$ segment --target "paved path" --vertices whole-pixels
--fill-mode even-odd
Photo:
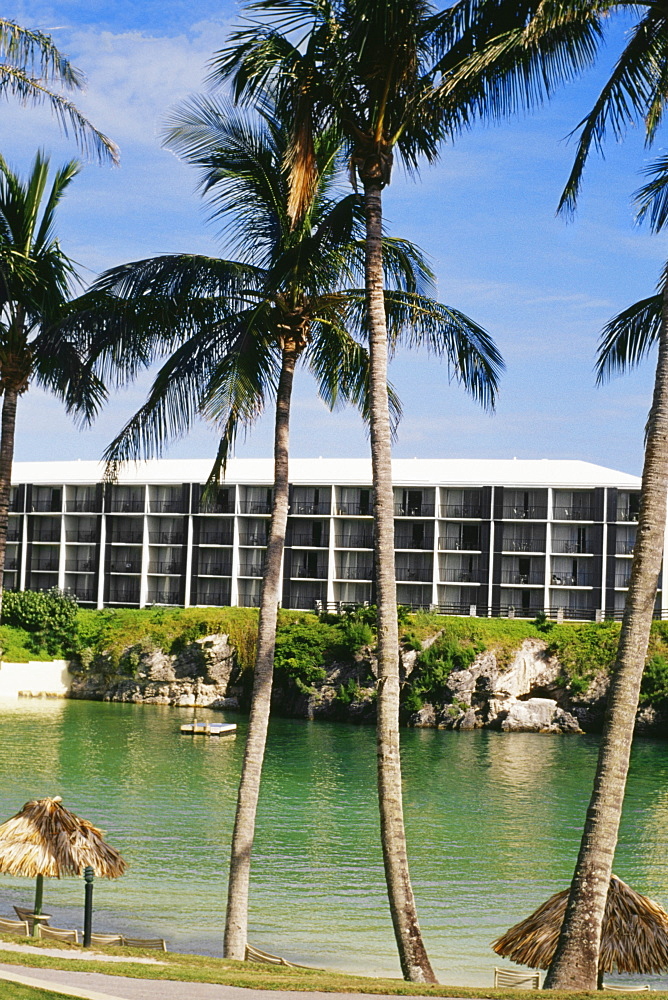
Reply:
[[[27,968],[0,964],[0,979],[53,990],[64,994],[88,1000],[370,1000],[370,995],[350,993],[325,993],[293,991],[255,990],[225,985],[162,980],[148,980],[104,975],[100,973],[77,972],[65,970]],[[373,995],[379,1000],[398,1000],[393,996]]]

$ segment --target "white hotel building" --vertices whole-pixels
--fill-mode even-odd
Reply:
[[[396,578],[399,603],[466,614],[534,616],[539,610],[562,611],[565,617],[593,618],[620,614],[623,609],[635,536],[640,484],[639,478],[578,460],[394,460]],[[8,589],[46,589],[57,586],[76,595],[83,606],[210,605],[258,605],[272,494],[272,460],[233,459],[215,497],[206,504],[201,496],[211,465],[209,460],[161,460],[126,466],[116,484],[102,483],[102,466],[88,461],[15,463],[5,579]],[[374,601],[372,495],[369,459],[292,459],[289,529],[284,562],[283,607],[302,609],[338,602]],[[660,592],[657,609],[663,611],[667,598]]]

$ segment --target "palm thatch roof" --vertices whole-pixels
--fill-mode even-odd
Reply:
[[[668,969],[668,913],[654,901],[636,892],[613,874],[611,879],[602,928],[599,970],[607,973],[616,968],[619,973],[660,974]],[[565,912],[569,888],[552,896],[527,918],[512,927],[491,945],[496,953],[513,961],[534,968],[548,968],[554,954]]]
[[[92,867],[97,877],[116,878],[122,875],[126,868],[126,863],[118,852],[104,841],[102,832],[85,819],[81,819],[63,805],[60,797],[28,801],[21,811],[0,826],[0,872],[16,876],[35,877],[40,875],[59,878],[63,875],[81,875],[86,866]]]

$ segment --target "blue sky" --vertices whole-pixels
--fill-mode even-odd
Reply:
[[[483,414],[448,377],[447,368],[428,356],[399,354],[390,373],[405,408],[395,452],[397,457],[579,458],[638,474],[641,470],[643,429],[651,396],[652,362],[630,376],[596,389],[592,372],[597,339],[602,325],[616,312],[653,291],[668,250],[667,240],[634,225],[631,194],[640,184],[640,169],[662,150],[661,139],[648,153],[638,129],[590,164],[579,211],[571,223],[554,214],[575,147],[563,139],[587,110],[623,36],[618,28],[595,70],[562,90],[539,112],[497,126],[477,127],[444,152],[436,167],[425,167],[416,183],[397,170],[384,202],[390,232],[416,241],[428,254],[438,279],[438,298],[468,313],[492,333],[508,365],[495,415]],[[208,60],[239,19],[239,7],[229,2],[170,0],[59,0],[50,4],[26,0],[6,6],[4,16],[48,32],[88,78],[87,91],[75,98],[80,108],[122,148],[120,169],[88,164],[72,185],[60,213],[60,242],[90,278],[106,267],[159,253],[190,252],[226,255],[195,192],[196,175],[160,146],[160,127],[171,106],[202,87]],[[96,458],[143,398],[146,381],[116,395],[91,429],[75,429],[56,401],[33,389],[19,404],[16,459]],[[366,434],[355,411],[328,412],[316,397],[310,381],[302,372],[296,384],[291,441],[294,456],[363,456],[369,451]],[[7,101],[0,110],[0,150],[13,166],[24,169],[39,146],[51,152],[54,164],[77,154],[74,144],[63,139],[47,110],[19,108]],[[215,434],[203,425],[167,451],[168,457],[206,457],[215,453]],[[236,449],[239,456],[270,455],[272,430],[268,415]]]

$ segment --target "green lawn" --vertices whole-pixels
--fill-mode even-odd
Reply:
[[[3,1000],[67,1000],[63,993],[56,993],[50,990],[45,990],[12,983],[0,980],[0,987]]]
[[[202,956],[169,952],[165,954],[131,949],[107,949],[115,955],[139,955],[156,958],[163,964],[155,965],[79,960],[72,957],[64,960],[54,956],[1,952],[0,959],[3,963],[26,967],[25,975],[30,976],[28,968],[62,968],[144,979],[206,982],[265,990],[287,990],[402,995],[421,995],[508,1000],[528,1000],[531,994],[521,990],[500,990],[441,985],[432,987],[412,985],[397,979],[374,978],[311,970],[256,965]],[[46,990],[33,990],[0,981],[0,996],[5,1000],[55,1000],[58,995]],[[550,995],[556,1000],[577,1000],[592,994],[552,991]],[[78,948],[65,946],[62,951],[69,956],[75,956]],[[668,1000],[668,992],[655,992],[655,1000]],[[637,1000],[637,994],[614,994],[628,1000]],[[51,949],[55,942],[47,942]]]

